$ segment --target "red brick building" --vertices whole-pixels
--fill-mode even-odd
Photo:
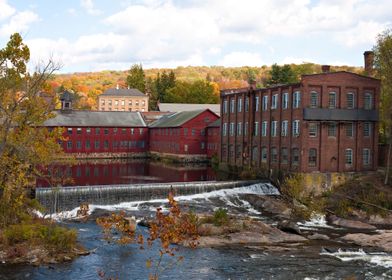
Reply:
[[[220,148],[220,140],[221,136],[220,131],[220,126],[221,122],[219,118],[216,121],[208,125],[206,129],[207,133],[207,156],[208,158],[212,158],[214,156],[218,156]]]
[[[165,116],[149,125],[150,141],[150,153],[168,156],[182,157],[192,159],[206,159],[207,153],[207,144],[206,127],[211,123],[215,121],[220,117],[208,109],[206,110],[201,110],[180,112]]]
[[[344,71],[336,72],[329,72],[329,67],[324,65],[322,74],[303,75],[299,83],[256,89],[253,85],[249,88],[221,91],[221,98],[221,146],[220,161],[229,165],[243,166],[248,165],[260,168],[275,169],[303,172],[343,172],[375,170],[377,166],[378,122],[378,111],[380,91],[380,81],[374,78]]]

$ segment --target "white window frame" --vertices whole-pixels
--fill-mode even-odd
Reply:
[[[355,107],[355,96],[353,92],[348,92],[346,95],[346,108],[349,109],[354,109]],[[349,99],[350,99],[349,96],[351,96],[351,100],[350,102],[352,102],[351,106],[349,106]]]
[[[227,134],[227,123],[223,123],[222,132],[223,136],[226,136]]]
[[[337,106],[337,96],[336,92],[329,92],[328,97],[328,108],[331,109],[335,109]]]
[[[275,95],[272,95],[271,105],[271,109],[277,109],[278,105],[278,94],[273,94]]]
[[[259,96],[255,96],[255,112],[258,112],[259,110]]]
[[[232,98],[230,100],[230,113],[235,113],[235,100],[236,99]]]
[[[278,127],[277,129],[278,123],[278,121],[272,121],[271,124],[271,137],[277,137],[277,133]]]
[[[238,108],[237,109],[238,112],[242,112],[242,98],[238,98],[237,105]]]
[[[285,137],[288,136],[288,120],[284,120],[283,122],[282,120],[281,127],[281,136]]]
[[[254,136],[258,136],[259,132],[259,122],[254,122],[254,129],[253,134]]]
[[[315,138],[316,136],[317,138],[318,132],[318,124],[314,122],[310,122],[308,127],[309,137]]]
[[[288,92],[284,92],[282,95],[282,109],[288,109],[288,99],[289,101],[288,96]]]
[[[368,148],[364,148],[362,152],[363,164],[365,166],[369,166],[371,163],[371,156],[370,149]]]
[[[225,100],[223,102],[223,113],[226,114],[227,112],[228,102],[229,101]]]
[[[268,109],[268,95],[263,95],[262,109],[263,111],[267,111]]]
[[[365,92],[364,97],[364,109],[367,110],[372,110],[373,108],[373,94],[369,92]]]
[[[294,120],[293,122],[292,133],[293,137],[298,137],[300,134],[300,120]]]
[[[295,91],[293,94],[293,108],[300,108],[301,100],[301,95],[300,91]]]
[[[319,96],[318,92],[315,91],[311,91],[310,94],[310,108],[318,108],[319,106]]]
[[[268,122],[267,121],[263,121],[262,124],[261,135],[262,137],[266,137],[267,135]]]
[[[345,164],[351,166],[353,165],[353,150],[350,148],[346,149],[345,150]]]
[[[237,136],[241,136],[242,134],[242,124],[243,123],[239,122],[237,124]]]
[[[232,122],[231,121],[229,130],[230,136],[234,136],[234,130],[235,132],[234,127],[234,122]]]

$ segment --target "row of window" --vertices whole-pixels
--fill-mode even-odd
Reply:
[[[309,137],[317,137],[319,132],[319,123],[310,122],[308,128]],[[349,122],[351,123],[345,123],[344,125],[345,133],[346,137],[354,137],[355,132],[355,128],[354,123]],[[334,122],[332,122],[328,124],[328,126],[327,133],[328,137],[336,137],[338,124]],[[364,122],[363,125],[362,135],[365,137],[370,137],[371,135],[372,127],[372,123],[370,122]]]
[[[309,148],[308,159],[308,163],[309,167],[315,167],[317,164],[317,160],[318,154],[317,149],[313,148]],[[347,167],[351,167],[353,165],[354,161],[353,149],[349,148],[345,150],[344,156],[345,164]],[[362,151],[362,164],[365,166],[369,166],[371,163],[371,156],[370,149],[366,148],[365,147]]]
[[[171,142],[157,141],[151,141],[150,144],[151,148],[159,149],[164,150],[179,151],[180,149],[180,144]],[[200,142],[200,149],[205,149],[205,142]],[[184,144],[184,151],[187,152],[188,150],[188,144]]]
[[[116,108],[112,109],[112,107],[109,107],[107,111],[126,111],[126,109],[124,108]],[[134,110],[131,109],[133,108],[129,108],[128,111],[132,112],[131,111],[139,112],[140,110],[141,112],[145,112],[145,108],[140,109],[138,108],[134,108]],[[101,110],[102,111],[106,111],[105,107],[101,107],[100,111]]]
[[[114,106],[119,106],[117,105],[125,106],[126,102],[125,100],[114,100],[114,102],[110,99],[108,99],[107,102],[108,105],[111,106],[112,106],[112,101],[114,104]],[[106,103],[106,101],[105,99],[101,99],[101,104],[103,107]],[[132,100],[128,100],[128,106],[132,106],[133,105],[133,101]],[[136,100],[134,104],[135,106],[139,106],[139,100]],[[146,105],[146,101],[144,100],[142,100],[141,103],[142,106],[144,106]]]
[[[181,129],[182,131],[182,135],[187,136],[189,132],[191,136],[199,135],[204,136],[205,134],[205,129],[201,129],[191,128],[192,129],[184,128],[157,128],[155,129],[151,129],[150,131],[151,135],[158,136],[180,136],[181,134]]]
[[[102,147],[105,149],[109,149],[110,145],[110,144],[109,140],[105,140],[102,142],[99,140],[92,141],[88,140],[84,141],[76,141],[74,142],[70,140],[66,142],[66,148],[67,150],[71,150],[75,148],[80,150],[84,146],[85,149],[94,149],[98,150],[102,148]],[[114,141],[110,143],[113,149],[121,148],[119,149],[132,148],[145,148],[145,141]],[[60,145],[63,142],[59,142]]]
[[[243,135],[246,136],[248,132],[248,122],[244,122],[244,127],[240,121],[236,124],[233,122],[231,122],[229,128],[229,136],[235,136],[233,135],[239,136]],[[269,126],[267,121],[263,121],[261,124],[261,130],[260,132],[259,122],[254,122],[253,127],[253,135],[256,136],[260,135],[266,138],[268,131],[268,126]],[[292,136],[296,137],[300,135],[300,121],[295,119],[292,123]],[[270,126],[271,136],[274,137],[278,136],[278,121],[271,121]],[[286,120],[281,122],[281,136],[288,136],[288,121]],[[227,136],[227,132],[228,124],[223,122],[222,133],[223,136]]]
[[[98,128],[94,128],[94,131],[95,135],[100,135],[102,131],[104,135],[108,135],[109,133],[116,134],[121,132],[121,134],[125,134],[129,133],[132,135],[139,133],[139,135],[143,135],[145,129],[141,128],[102,128],[96,127]],[[76,128],[68,127],[67,129],[67,133],[68,135],[72,135],[74,131],[78,134],[82,134],[84,130],[85,134],[90,134],[92,133],[92,129],[88,127],[86,128]]]
[[[269,108],[269,96],[267,95],[262,96],[261,110],[266,111],[270,108],[271,110],[278,109],[279,98],[279,94],[273,94],[271,98],[271,103]],[[235,98],[231,98],[229,104],[228,100],[224,100],[223,105],[223,114],[227,114],[230,110],[230,113],[235,113],[236,106],[235,102],[236,102]],[[365,92],[363,96],[363,108],[368,110],[373,109],[373,94],[369,92]],[[310,94],[310,108],[317,108],[321,106],[318,92],[312,91]],[[332,109],[337,108],[337,92],[329,92],[328,99],[328,108]],[[355,94],[351,92],[346,94],[346,109],[355,109]],[[292,100],[292,109],[300,108],[301,104],[301,93],[297,91],[293,93]],[[281,96],[281,105],[282,109],[289,109],[289,92],[284,92]],[[260,97],[255,95],[254,100],[254,111],[259,111],[260,107]],[[237,112],[242,112],[242,97],[237,98]],[[245,99],[245,111],[247,112],[249,109],[249,99],[247,96]],[[229,105],[229,111],[228,108],[228,103]]]

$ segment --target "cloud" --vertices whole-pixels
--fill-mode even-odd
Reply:
[[[15,9],[8,4],[6,0],[0,0],[0,21],[7,19],[9,17],[15,13]]]
[[[262,64],[262,60],[260,54],[256,53],[246,52],[231,52],[223,57],[223,58],[219,63],[219,65],[228,66],[235,66],[233,67],[240,66],[261,66]]]
[[[92,0],[81,0],[80,5],[86,10],[88,14],[93,15],[98,15],[102,14],[102,11],[98,9],[94,8],[94,4]]]
[[[30,24],[39,20],[39,16],[35,13],[31,11],[21,11],[23,12],[18,12],[11,17],[9,21],[1,26],[0,27],[0,35],[7,36],[13,33],[18,32],[20,33],[28,30],[30,26]]]

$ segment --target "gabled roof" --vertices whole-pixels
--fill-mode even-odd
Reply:
[[[175,113],[170,115],[167,115],[162,117],[158,120],[152,123],[151,123],[149,127],[153,128],[172,127],[178,127],[199,115],[200,114],[206,111],[211,111],[209,112],[214,113],[210,110],[209,109],[205,110],[185,111]]]
[[[115,88],[112,88],[108,89],[102,94],[99,96],[134,96],[147,97],[147,96],[137,89],[133,88],[132,89],[128,89],[118,88],[120,89]]]
[[[58,110],[59,111],[54,111],[55,117],[44,122],[44,126],[54,126],[65,127],[69,126],[78,127],[146,127],[144,120],[139,112],[126,112],[112,111],[108,112],[102,111],[69,111],[65,112]]]
[[[164,112],[174,112],[187,111],[204,110],[208,109],[217,114],[220,115],[220,104],[190,104],[184,103],[186,104],[178,103],[158,103],[159,111]]]
[[[209,124],[207,127],[220,127],[221,123],[221,118],[220,118],[215,121]]]

